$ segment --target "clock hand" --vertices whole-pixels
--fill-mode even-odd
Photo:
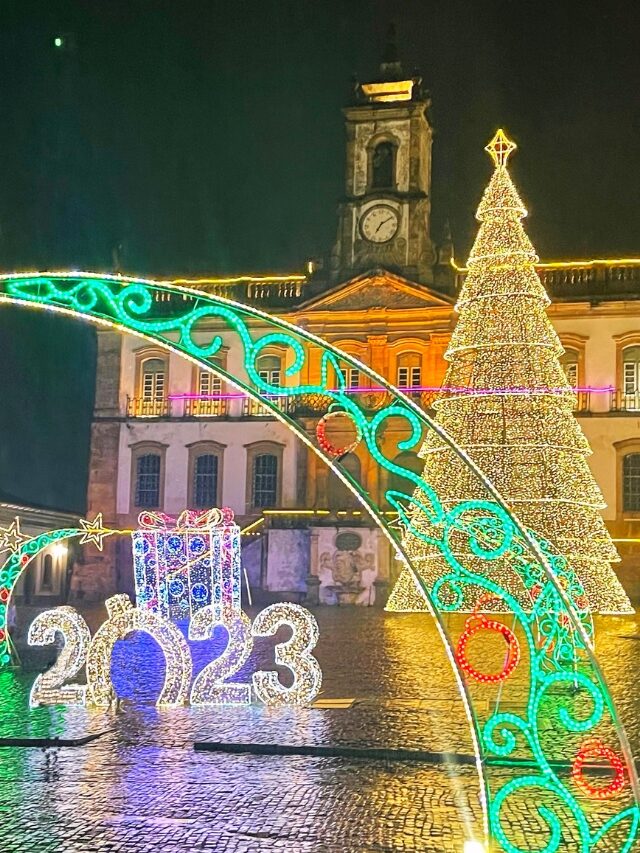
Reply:
[[[375,232],[373,233],[377,233],[383,225],[384,225],[388,222],[393,220],[393,217],[388,217],[388,218],[382,221],[378,226]]]

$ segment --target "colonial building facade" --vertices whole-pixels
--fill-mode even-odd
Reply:
[[[328,603],[380,604],[398,571],[386,541],[358,508],[351,494],[315,454],[266,409],[239,394],[216,375],[136,338],[99,330],[97,390],[92,434],[88,513],[103,512],[106,521],[118,527],[133,527],[142,509],[158,509],[173,516],[185,508],[230,505],[246,530],[244,560],[250,587],[264,597],[290,597]],[[196,286],[260,307],[310,331],[353,356],[410,394],[428,411],[447,368],[444,355],[455,320],[453,305],[464,271],[454,266],[450,241],[435,247],[430,236],[431,134],[427,101],[418,78],[406,79],[393,56],[382,65],[379,80],[358,86],[356,100],[346,108],[346,190],[339,206],[337,240],[327,267],[298,275],[201,280]],[[608,503],[604,516],[621,553],[620,577],[631,597],[640,595],[640,259],[541,263],[538,270],[553,300],[549,313],[566,350],[563,360],[567,375],[578,390],[576,414],[594,452],[589,463]],[[130,591],[133,586],[130,550],[124,540],[99,554],[88,547],[72,578],[72,593],[99,598],[116,589]],[[388,485],[356,450],[345,461],[351,475],[382,505]],[[257,368],[272,385],[286,384],[286,353],[276,345],[263,351]],[[373,412],[385,399],[380,391],[370,390],[358,369],[344,365],[345,382]],[[229,341],[219,357],[222,368],[242,377],[241,355]],[[320,412],[311,398],[297,404],[311,435]],[[383,437],[391,449],[398,444],[392,423]],[[423,463],[414,456],[402,460],[419,472]]]

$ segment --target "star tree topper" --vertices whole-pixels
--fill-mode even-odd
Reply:
[[[109,529],[104,527],[102,511],[96,515],[95,520],[91,521],[84,519],[80,519],[80,525],[84,531],[78,543],[83,544],[91,543],[95,544],[98,550],[102,551],[103,547],[103,539],[107,536],[112,535],[115,531]]]
[[[496,167],[505,167],[510,154],[517,148],[516,144],[508,138],[502,129],[498,129],[494,136],[485,149],[490,155]]]
[[[20,547],[23,543],[31,538],[29,535],[23,534],[20,528],[20,519],[16,516],[15,520],[6,528],[0,527],[0,552],[7,550],[14,552],[18,551]]]

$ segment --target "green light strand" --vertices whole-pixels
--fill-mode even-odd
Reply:
[[[539,771],[523,774],[516,764],[511,765],[512,778],[506,784],[496,778],[496,792],[482,778],[488,801],[491,837],[508,853],[554,853],[577,831],[581,853],[590,853],[610,833],[628,821],[628,836],[617,853],[629,853],[639,832],[640,813],[635,795],[637,781],[626,738],[589,643],[594,630],[588,613],[575,605],[583,591],[563,556],[554,553],[548,543],[523,530],[487,480],[447,435],[410,401],[365,366],[308,334],[264,313],[212,296],[164,284],[71,275],[7,277],[0,281],[8,299],[42,305],[94,318],[153,339],[220,373],[259,399],[302,436],[303,430],[291,417],[279,411],[270,397],[292,399],[315,393],[326,399],[328,411],[342,410],[355,420],[369,454],[381,469],[404,478],[415,490],[413,496],[390,488],[385,496],[407,531],[436,546],[448,565],[448,592],[463,594],[464,585],[476,585],[508,606],[526,646],[527,686],[522,712],[493,710],[483,719],[476,706],[475,717],[483,757],[508,759],[522,748]],[[588,732],[598,731],[607,739],[615,732],[622,746],[632,784],[625,789],[634,801],[611,816],[588,810],[556,770],[555,752]],[[397,444],[400,451],[418,449],[427,430],[434,430],[481,480],[491,500],[462,502],[445,510],[435,490],[416,474],[386,457],[380,450],[381,436],[387,419],[404,420],[410,435]],[[517,793],[534,803],[549,832],[543,848],[527,837],[524,848],[515,845],[502,823],[502,807]],[[310,348],[320,350],[320,384],[276,386],[263,380],[256,369],[259,355],[272,345],[285,349],[285,375],[290,382],[303,373]],[[346,390],[339,363],[352,364],[390,395],[391,403],[370,417]],[[204,336],[203,321],[221,321],[238,339],[243,351],[245,376],[231,376],[211,360],[224,344],[222,334],[208,331],[206,340],[198,342],[194,335]],[[491,579],[491,564],[505,559],[531,594],[532,607],[526,610],[500,583]],[[440,612],[446,610],[443,581],[428,589],[407,557],[408,564],[433,605]],[[156,293],[174,299],[177,306],[170,317],[152,318]],[[465,701],[477,689],[456,665]],[[486,562],[487,573],[474,572],[464,565],[467,558]],[[360,491],[360,497],[378,520],[383,515],[370,496]],[[275,330],[254,340],[248,322]],[[552,713],[562,737],[544,737]],[[536,788],[559,804],[557,811],[535,797]],[[320,452],[334,469],[341,465]],[[508,697],[510,681],[502,685]]]

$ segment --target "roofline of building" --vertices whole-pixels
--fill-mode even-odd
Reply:
[[[303,273],[279,274],[245,274],[222,277],[209,276],[194,278],[181,277],[177,278],[162,278],[142,277],[136,274],[118,273],[111,271],[100,272],[90,271],[59,269],[61,270],[15,270],[9,273],[1,273],[0,278],[10,278],[14,276],[45,276],[50,275],[55,277],[80,275],[93,278],[103,278],[115,281],[126,279],[128,283],[133,280],[144,283],[161,285],[165,284],[194,285],[230,285],[246,283],[274,283],[307,282],[308,276]]]
[[[65,523],[71,526],[77,526],[78,519],[82,517],[82,513],[46,507],[25,502],[18,499],[8,499],[4,498],[0,500],[0,512],[7,511],[12,515],[18,516],[21,520],[25,521],[29,519],[37,518],[54,524]]]
[[[573,268],[591,268],[599,266],[611,267],[624,266],[640,266],[640,258],[614,258],[612,259],[599,259],[583,260],[561,261],[539,262],[535,263],[535,268],[546,270]],[[455,258],[451,258],[450,263],[456,273],[464,273],[468,272],[468,267],[460,266],[456,263]]]

